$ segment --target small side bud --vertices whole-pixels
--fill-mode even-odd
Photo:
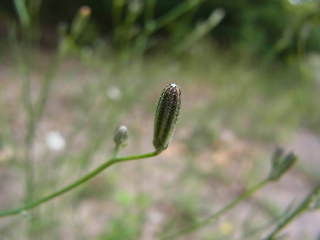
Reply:
[[[279,179],[285,172],[291,168],[293,164],[297,161],[297,158],[295,154],[291,153],[287,154],[288,155],[283,156],[284,152],[283,149],[278,148],[274,153],[272,159],[272,163],[271,170],[269,174],[269,179],[273,181],[275,181]]]
[[[173,83],[166,86],[163,91],[159,99],[156,111],[154,125],[154,133],[153,144],[156,150],[160,152],[166,149],[168,146],[173,134],[180,109],[181,103],[181,92],[179,86]]]
[[[115,141],[116,146],[120,146],[124,144],[128,137],[128,130],[126,126],[122,125],[120,126],[116,129],[116,130],[114,138],[114,143]]]
[[[277,165],[283,156],[284,152],[284,150],[282,148],[278,147],[277,148],[274,152],[271,159],[272,163],[272,165],[273,167]]]
[[[71,36],[75,39],[79,37],[80,35],[84,30],[89,20],[89,18],[91,14],[91,8],[87,6],[82,6],[79,10],[77,14],[72,23],[71,28]]]
[[[91,13],[91,8],[87,6],[82,6],[79,11],[80,11],[80,14],[85,17],[89,16]]]

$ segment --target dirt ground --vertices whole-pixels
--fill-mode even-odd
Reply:
[[[181,174],[184,172],[188,155],[184,141],[192,136],[190,129],[178,125],[175,136],[169,148],[155,159],[143,160],[126,164],[118,168],[120,179],[117,186],[133,195],[141,192],[151,195],[151,202],[155,201],[146,210],[146,219],[141,234],[140,240],[155,240],[158,232],[168,219],[176,217],[178,209],[171,201],[177,193],[183,195],[187,188],[188,181],[180,181]],[[265,208],[270,205],[283,210],[291,203],[295,204],[299,203],[320,179],[320,138],[308,129],[299,129],[293,134],[293,138],[279,144],[287,150],[295,152],[299,157],[299,163],[278,182],[270,184],[219,220],[214,229],[220,233],[228,239],[241,239],[244,233],[242,226],[251,216],[259,222],[266,214]],[[261,156],[261,151],[266,152],[274,148],[275,144],[256,142],[249,139],[241,139],[230,129],[225,129],[220,131],[216,141],[211,148],[206,149],[197,154],[192,164],[205,176],[210,175],[215,168],[224,169],[224,174],[230,176],[225,180],[218,177],[207,177],[203,184],[195,185],[201,202],[205,206],[201,215],[196,217],[200,219],[205,218],[242,192],[246,187],[244,179],[253,167],[252,159]],[[88,239],[94,239],[103,231],[110,212],[117,213],[119,206],[113,203],[107,204],[102,199],[92,197],[82,201],[77,208],[77,212],[64,217],[66,225],[75,218],[79,223]],[[0,82],[14,136],[19,142],[23,137],[25,122],[22,109],[17,100],[20,96],[19,85],[11,79],[16,77],[12,68],[8,65],[1,63],[0,68]],[[63,134],[68,131],[68,126],[72,125],[73,117],[68,111],[64,103],[72,98],[71,94],[77,94],[77,88],[70,88],[66,81],[60,85],[61,90],[55,92],[53,97],[56,101],[49,101],[48,109],[38,131],[39,136],[54,129],[59,129]],[[23,195],[23,178],[13,176],[17,173],[9,162],[14,150],[2,143],[0,150],[0,209],[11,205],[10,199],[14,199],[15,204],[19,203]],[[284,230],[289,239],[296,240],[306,239],[315,240],[316,236],[320,237],[320,210],[304,213],[295,220]],[[130,114],[129,127],[139,129],[141,141],[133,146],[124,150],[123,154],[135,152],[137,147],[143,150],[152,148],[151,137],[153,118],[153,114],[137,106]],[[46,147],[43,137],[37,137],[35,144],[35,154],[42,152]],[[198,99],[198,93],[197,89],[185,91],[190,95],[183,97],[189,100],[189,104],[195,104],[190,99]],[[66,227],[63,231],[63,239],[77,239],[73,231]],[[9,219],[0,219],[0,231],[4,231]],[[178,239],[200,239],[196,232]],[[92,181],[92,185],[98,187],[103,178],[99,176]],[[86,132],[79,135],[79,144],[86,141]],[[89,79],[92,73],[83,73],[83,79]],[[204,234],[211,231],[209,226],[200,231]],[[268,169],[263,169],[257,179],[267,173]],[[184,108],[188,109],[188,100],[186,100]],[[141,125],[141,115],[145,123]],[[36,74],[33,79],[39,79]],[[64,69],[69,68],[64,65]]]

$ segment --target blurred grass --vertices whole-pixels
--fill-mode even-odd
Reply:
[[[139,239],[148,224],[160,225],[160,233],[192,223],[197,215],[212,210],[210,202],[215,202],[215,195],[203,196],[202,188],[230,183],[237,180],[244,185],[259,177],[268,163],[257,162],[250,165],[256,155],[265,160],[265,152],[271,144],[286,141],[299,129],[308,128],[319,133],[320,104],[318,100],[319,88],[313,74],[303,75],[295,62],[290,66],[267,64],[260,59],[220,51],[204,40],[194,46],[185,54],[177,57],[160,51],[135,62],[135,58],[119,63],[115,53],[93,49],[69,56],[63,63],[54,83],[47,107],[36,133],[36,143],[32,153],[36,164],[35,195],[39,197],[72,181],[106,159],[111,154],[114,129],[121,123],[127,125],[131,134],[127,147],[122,154],[152,150],[153,113],[160,89],[167,83],[175,82],[180,85],[183,93],[181,114],[172,144],[166,152],[155,160],[148,160],[116,166],[79,189],[39,208],[39,217],[33,220],[20,216],[0,222],[0,236],[4,239],[22,239],[26,221],[32,221],[34,239]],[[0,112],[2,124],[0,129],[1,151],[6,147],[14,150],[14,154],[0,162],[2,174],[0,189],[5,193],[1,199],[1,209],[19,205],[20,186],[9,192],[5,185],[18,186],[22,184],[19,175],[22,168],[19,149],[9,139],[14,139],[17,145],[21,144],[25,126],[22,114],[22,103],[17,100],[20,94],[18,78],[14,66],[3,59],[0,66],[0,72],[6,71],[1,80],[2,87]],[[52,130],[59,131],[66,138],[67,146],[62,152],[55,152],[49,149],[44,140],[47,133]],[[40,52],[36,57],[36,66],[32,71],[32,88],[36,93],[39,82],[38,78],[48,67],[50,55]],[[225,147],[221,136],[226,129],[231,133],[231,147],[226,147],[227,158],[219,163],[213,162],[211,155]],[[156,208],[163,216],[153,222],[147,218],[149,208]],[[235,147],[233,138],[252,146],[232,152]],[[217,233],[216,239],[231,238]],[[244,171],[238,175],[233,175],[232,171]],[[212,236],[207,229],[202,234]],[[239,167],[243,162],[250,166]],[[213,193],[219,194],[219,186]],[[205,160],[204,167],[199,164]]]

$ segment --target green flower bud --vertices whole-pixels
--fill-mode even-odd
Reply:
[[[118,146],[123,145],[128,137],[128,130],[126,126],[122,125],[118,127],[115,133],[114,140],[115,144]]]
[[[284,155],[284,153],[283,149],[278,148],[274,153],[272,159],[272,165],[271,170],[269,174],[269,179],[273,181],[278,180],[286,171],[290,169],[297,160],[297,158],[295,154],[291,153]]]
[[[91,14],[91,8],[87,6],[82,6],[78,12],[76,16],[72,22],[71,27],[71,35],[73,38],[74,39],[78,38],[80,35],[84,30],[89,20],[89,18]]]
[[[166,86],[163,91],[159,99],[156,111],[154,125],[154,132],[153,145],[157,151],[162,151],[166,149],[172,137],[175,127],[177,119],[179,114],[181,102],[181,92],[179,86],[173,83]]]

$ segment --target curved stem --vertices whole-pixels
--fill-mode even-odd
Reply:
[[[109,159],[109,160],[98,167],[81,178],[61,189],[40,199],[33,202],[31,202],[22,207],[14,209],[1,212],[0,213],[0,217],[19,214],[25,211],[36,207],[43,203],[44,203],[64,194],[73,189],[77,187],[83,183],[91,179],[104,170],[112,165],[116,163],[134,160],[152,157],[157,155],[161,153],[157,151],[154,151],[154,152],[143,154],[129,156],[123,157],[117,157]]]
[[[242,201],[249,197],[255,192],[264,186],[270,181],[269,178],[263,180],[239,196],[224,207],[212,215],[207,218],[189,226],[184,228],[181,230],[166,236],[160,237],[161,240],[168,239],[174,239],[178,236],[182,235],[195,230],[208,224],[211,223],[216,220],[222,215],[230,210]]]
[[[272,232],[268,234],[268,236],[263,240],[270,240],[274,239],[275,235],[289,223],[295,218],[307,209],[308,209],[310,204],[312,201],[314,196],[320,193],[320,183],[319,185],[315,187],[315,188],[299,205],[286,217],[278,224]]]
[[[112,158],[113,157],[114,158],[118,157],[118,156],[120,149],[121,146],[120,145],[116,145],[113,150]]]

